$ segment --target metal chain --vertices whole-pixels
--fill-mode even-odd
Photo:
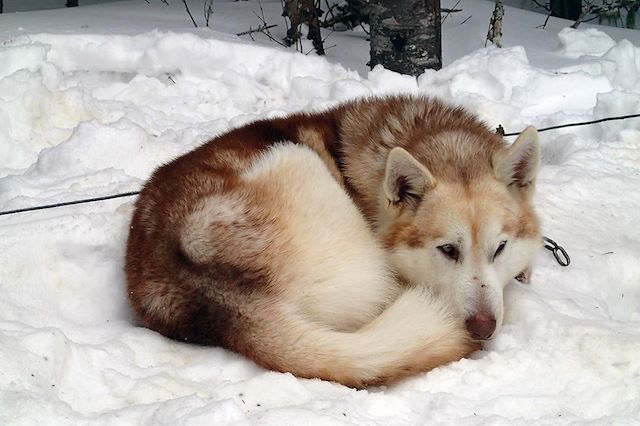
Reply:
[[[559,245],[553,240],[547,237],[543,236],[544,246],[547,250],[551,251],[554,256],[556,260],[561,266],[565,267],[569,266],[571,261],[569,256],[567,252],[563,247]]]

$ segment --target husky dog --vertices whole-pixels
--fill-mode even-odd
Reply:
[[[538,222],[531,204],[539,161],[537,131],[528,127],[510,147],[470,113],[429,98],[399,96],[353,101],[327,111],[254,122],[216,138],[156,170],[139,195],[131,225],[126,259],[129,299],[145,326],[180,341],[221,346],[244,355],[266,368],[293,373],[299,377],[320,378],[356,387],[385,383],[465,357],[498,332],[503,319],[503,288],[514,276],[527,281],[531,262],[541,243]]]

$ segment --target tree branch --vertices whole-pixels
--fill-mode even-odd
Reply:
[[[186,0],[182,0],[185,6],[186,10],[194,25],[197,29],[198,26],[192,14],[191,13]]]
[[[249,30],[241,32],[236,34],[238,36],[248,35],[254,33],[259,33],[257,32],[263,33],[267,30],[271,28],[277,27],[277,24],[273,24],[267,26],[261,25],[253,30],[250,26]]]

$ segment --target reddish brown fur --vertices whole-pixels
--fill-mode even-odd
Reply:
[[[245,213],[249,223],[225,225],[275,229],[281,219],[270,216],[268,206],[271,201],[255,193],[247,194],[237,178],[264,150],[276,143],[286,141],[306,145],[316,152],[373,226],[376,221],[380,187],[370,183],[382,181],[388,152],[395,146],[402,146],[426,166],[438,180],[471,182],[477,174],[492,173],[492,154],[505,147],[503,140],[467,113],[436,101],[418,98],[394,97],[385,100],[353,102],[325,112],[310,114],[296,114],[289,117],[255,122],[215,138],[193,151],[156,170],[141,192],[132,221],[127,250],[126,269],[130,302],[146,326],[174,339],[231,348],[272,369],[289,371],[286,351],[276,341],[257,352],[250,337],[277,322],[281,312],[269,308],[269,302],[278,296],[269,264],[280,259],[270,255],[275,249],[257,250],[250,263],[232,256],[217,259],[214,266],[208,263],[199,264],[185,254],[179,240],[170,230],[182,228],[189,213],[202,198],[214,194],[250,197],[255,208]],[[429,363],[410,360],[378,379],[384,383],[467,355],[477,347],[470,342],[465,348],[456,348]],[[478,137],[471,156],[462,156],[439,145],[437,134],[461,129]],[[401,240],[412,246],[419,245],[427,233],[437,232],[426,224],[418,229],[399,225],[387,234],[387,245],[397,244]],[[341,371],[340,362],[336,360],[334,369],[315,371],[312,375],[356,385],[363,385],[351,380],[348,371]],[[221,240],[218,244],[232,253],[236,242]],[[427,144],[439,154],[434,157],[427,156],[421,147]],[[149,300],[154,297],[160,301],[156,309],[149,309]],[[293,371],[303,377],[310,373]],[[400,112],[415,109],[414,114]]]

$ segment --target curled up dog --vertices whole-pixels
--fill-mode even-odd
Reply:
[[[127,249],[126,268],[130,301],[144,325],[176,340],[228,348],[272,370],[291,372],[299,377],[320,378],[356,387],[387,383],[467,356],[499,331],[503,317],[503,288],[514,276],[529,277],[533,256],[541,244],[538,221],[531,205],[540,155],[536,130],[529,128],[510,146],[467,111],[427,98],[398,96],[349,102],[324,112],[297,114],[253,123],[226,133],[156,170],[141,192],[133,215]]]

